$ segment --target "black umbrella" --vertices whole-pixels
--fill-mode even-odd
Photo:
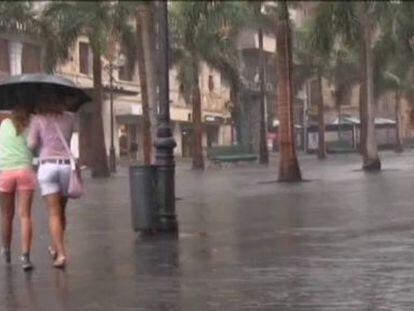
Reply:
[[[12,76],[6,78],[0,81],[0,110],[10,110],[15,106],[21,104],[25,105],[28,109],[32,110],[42,100],[53,98],[64,104],[66,110],[74,112],[78,110],[81,105],[92,100],[84,91],[76,86],[75,83],[68,79],[60,76],[38,73],[34,74],[27,74]]]

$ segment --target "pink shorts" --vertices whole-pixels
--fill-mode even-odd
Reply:
[[[34,171],[30,168],[26,168],[24,169],[8,170],[0,172],[0,192],[11,193],[20,190],[34,190],[36,185],[36,179]]]

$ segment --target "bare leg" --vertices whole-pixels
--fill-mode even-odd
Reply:
[[[21,242],[22,254],[26,254],[30,252],[32,241],[32,224],[31,211],[33,195],[33,191],[31,190],[18,191],[18,202],[19,210],[21,225]]]
[[[66,207],[68,199],[67,197],[61,196],[60,200],[62,208],[61,211],[61,216],[63,235],[66,229],[67,220],[66,222]],[[50,255],[54,258],[56,258],[57,254],[56,250],[56,246],[53,242],[51,246],[49,246],[49,251]]]
[[[62,206],[61,212],[62,228],[64,232],[66,229],[67,222],[66,219],[66,207],[68,199],[69,198],[65,197],[61,196],[61,208]]]
[[[44,196],[49,212],[49,225],[51,237],[52,237],[53,245],[57,253],[57,259],[66,257],[66,253],[64,245],[64,233],[62,221],[62,215],[61,196],[58,194],[52,194]]]
[[[3,246],[6,250],[10,250],[12,237],[12,228],[15,209],[14,198],[15,200],[15,193],[8,193],[2,192],[1,194],[2,202],[1,206],[2,222],[2,238]]]

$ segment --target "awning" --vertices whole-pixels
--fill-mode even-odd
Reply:
[[[121,87],[114,86],[113,91],[113,93],[114,97],[119,96],[134,96],[139,94],[139,92],[137,91],[128,90]],[[87,88],[82,88],[86,93],[92,97],[93,95],[93,93],[94,87],[85,87]],[[106,93],[110,94],[111,90],[109,86],[108,85],[104,85],[103,88],[103,92]]]
[[[219,116],[209,115],[205,115],[204,118],[204,122],[208,124],[221,124],[223,123],[225,119],[223,117]]]
[[[359,125],[360,123],[360,119],[356,117],[341,117],[341,124],[350,124]],[[396,121],[392,120],[393,119],[381,118],[375,118],[375,122],[374,120],[375,125],[394,124],[396,124]],[[338,123],[339,125],[339,118],[336,118],[331,124],[337,125]]]
[[[280,125],[280,121],[277,119],[273,119],[273,121],[272,126],[274,127],[278,127]],[[303,125],[296,124],[293,126],[298,129],[303,127],[301,126]]]
[[[134,125],[138,124],[141,117],[142,116],[129,114],[130,115],[117,115],[116,114],[115,119],[118,124],[123,124]]]

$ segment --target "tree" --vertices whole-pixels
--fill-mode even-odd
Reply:
[[[90,150],[91,155],[90,162],[93,177],[105,177],[109,176],[109,171],[104,136],[102,116],[102,99],[103,95],[102,78],[102,57],[105,53],[108,45],[116,44],[116,42],[108,42],[108,38],[112,39],[116,38],[122,40],[127,45],[134,42],[133,37],[133,32],[128,23],[127,13],[121,1],[114,2],[94,1],[64,1],[60,2],[50,2],[47,6],[43,14],[43,19],[52,29],[56,29],[59,39],[59,47],[64,50],[75,43],[79,36],[83,34],[87,36],[91,47],[93,62],[92,60],[93,82],[94,92],[91,124],[87,127],[81,127],[81,136],[83,131],[91,131]],[[65,56],[65,52],[61,50],[60,54]]]
[[[289,13],[286,1],[278,1],[278,23],[276,32],[277,52],[277,72],[278,80],[277,84],[278,90],[277,100],[278,104],[278,115],[280,123],[279,128],[279,181],[286,182],[296,182],[302,180],[301,174],[296,154],[294,140],[293,105],[294,94],[292,72],[293,74],[292,57],[292,42],[289,18]]]
[[[339,42],[351,48],[357,48],[359,52],[360,82],[360,109],[361,131],[361,146],[363,157],[363,169],[369,171],[381,169],[381,163],[379,159],[377,145],[375,136],[374,89],[374,82],[373,67],[374,61],[373,48],[376,42],[374,35],[374,30],[380,29],[379,19],[388,13],[389,3],[375,2],[342,2],[326,1],[319,5],[317,14],[315,18],[315,37],[319,48],[326,51],[330,51]]]
[[[193,121],[193,169],[204,169],[204,163],[202,140],[203,127],[202,118],[201,96],[199,82],[200,65],[203,61],[226,77],[231,77],[237,80],[238,73],[236,52],[234,42],[228,33],[242,21],[244,5],[238,2],[216,1],[181,1],[172,3],[171,7],[170,22],[172,34],[173,62],[177,69],[177,77],[187,100],[191,100],[193,111],[192,115]]]
[[[155,49],[154,20],[154,9],[151,2],[146,3],[144,2],[138,5],[135,15],[137,40],[137,60],[138,64],[143,114],[142,131],[143,152],[144,164],[150,165],[155,155],[153,144],[156,132],[155,128],[156,122],[155,115],[156,109],[156,81],[155,62],[153,53]]]
[[[314,78],[316,79],[316,92],[315,96],[318,107],[317,119],[318,123],[318,159],[326,159],[325,129],[324,114],[324,101],[322,89],[322,80],[324,72],[327,68],[327,58],[329,57],[318,52],[313,45],[312,38],[312,33],[308,30],[311,29],[308,25],[302,29],[298,29],[295,33],[294,48],[294,55],[297,62],[296,71],[294,74],[294,84],[296,90],[303,86],[303,84]]]
[[[253,18],[257,19],[258,27],[257,31],[259,47],[259,65],[258,63],[259,71],[260,97],[260,126],[259,149],[259,164],[269,164],[269,156],[267,146],[267,139],[266,135],[267,131],[266,126],[266,118],[265,111],[266,99],[265,76],[265,70],[263,41],[263,37],[265,17],[262,14],[262,1],[255,1],[250,3],[252,3],[254,14]]]
[[[338,120],[338,139],[342,141],[342,107],[348,103],[351,99],[353,87],[359,83],[359,79],[358,62],[356,52],[344,46],[340,46],[338,45],[331,53],[329,57],[327,75],[329,80],[334,86],[334,90],[333,94],[335,106],[337,110]]]
[[[386,94],[392,92],[394,96],[395,108],[396,130],[396,139],[395,152],[403,152],[403,147],[401,131],[401,98],[411,98],[414,93],[414,87],[412,87],[414,76],[413,48],[410,42],[414,35],[414,27],[412,26],[411,17],[414,10],[412,4],[404,3],[396,3],[390,7],[389,14],[385,15],[380,21],[383,26],[381,36],[376,45],[374,51],[375,58],[374,71],[375,84],[374,93],[377,100]]]

